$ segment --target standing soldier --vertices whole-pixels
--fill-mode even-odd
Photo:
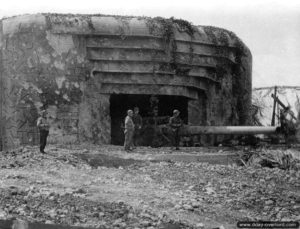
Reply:
[[[40,114],[40,116],[37,121],[37,126],[39,130],[40,134],[40,153],[45,153],[44,149],[45,149],[47,142],[47,138],[49,134],[49,131],[50,127],[49,123],[47,119],[47,112],[46,110],[42,110]]]
[[[128,110],[127,113],[127,115],[125,119],[125,128],[124,132],[125,136],[124,147],[126,151],[131,151],[133,146],[133,140],[134,128],[134,124],[132,119],[133,115],[133,111],[132,110]]]
[[[134,107],[134,112],[132,120],[133,120],[134,126],[134,131],[133,140],[134,146],[137,146],[138,143],[137,140],[139,138],[141,129],[142,127],[142,118],[140,114],[139,113],[139,109],[138,107]]]
[[[180,127],[182,126],[182,121],[179,116],[180,112],[178,110],[174,110],[173,112],[173,116],[171,117],[169,121],[169,125],[170,125],[173,137],[173,148],[174,146],[176,150],[179,150],[180,135],[179,134]]]

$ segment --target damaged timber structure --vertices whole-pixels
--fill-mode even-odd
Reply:
[[[252,59],[250,51],[236,35],[229,31],[209,26],[195,26],[184,20],[160,18],[90,15],[37,14],[5,18],[0,21],[0,44],[1,48],[0,75],[0,110],[0,150],[38,142],[38,131],[36,127],[36,121],[40,110],[46,108],[50,116],[51,128],[49,139],[52,143],[90,142],[100,144],[122,144],[124,138],[122,125],[127,109],[138,106],[144,122],[140,143],[149,146],[151,126],[161,124],[150,121],[153,116],[163,119],[172,114],[173,109],[179,109],[185,124],[193,126],[238,126],[249,125],[251,104],[251,69]]]

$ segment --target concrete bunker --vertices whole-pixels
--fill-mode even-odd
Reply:
[[[38,134],[34,119],[42,107],[47,108],[51,117],[51,127],[49,141],[55,143],[91,142],[98,144],[120,144],[122,133],[118,130],[121,119],[125,117],[125,110],[135,105],[139,106],[144,117],[151,119],[149,100],[153,94],[159,98],[159,117],[170,116],[174,108],[179,108],[187,125],[248,125],[251,101],[251,53],[239,38],[231,32],[223,29],[209,26],[195,26],[185,20],[158,18],[96,15],[34,14],[2,19],[0,23],[0,44],[1,48],[0,75],[0,149],[12,148],[21,145],[38,143]]]

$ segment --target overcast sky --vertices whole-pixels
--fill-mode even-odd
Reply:
[[[7,0],[0,3],[0,17],[16,15],[28,13],[47,12],[66,13],[94,13],[143,16],[156,16],[181,18],[190,21],[196,25],[211,25],[228,29],[236,33],[245,43],[251,50],[253,57],[253,87],[258,87],[278,85],[300,86],[300,1],[285,0],[253,0],[249,1],[243,0],[207,0],[203,1],[197,0],[149,0],[145,1],[139,0],[83,0],[79,1],[73,0]]]

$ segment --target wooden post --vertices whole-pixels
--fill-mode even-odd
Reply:
[[[275,120],[276,110],[276,106],[277,100],[275,98],[278,96],[277,95],[277,86],[275,86],[274,89],[274,98],[275,96],[274,100],[273,105],[273,111],[272,115],[271,126],[275,126]]]

